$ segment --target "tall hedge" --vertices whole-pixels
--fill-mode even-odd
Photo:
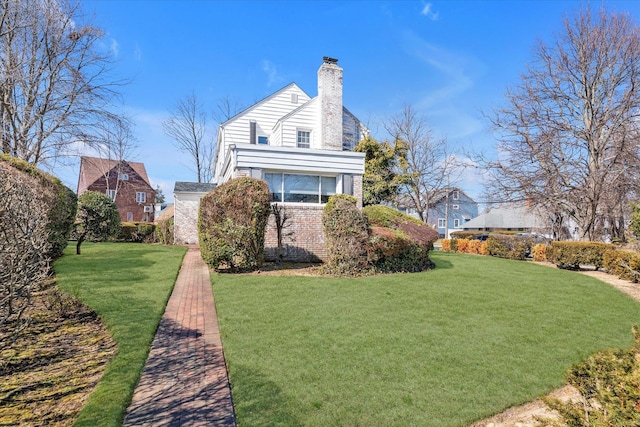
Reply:
[[[73,191],[67,187],[57,178],[40,170],[33,165],[25,161],[11,157],[6,154],[0,154],[0,161],[5,163],[22,172],[37,179],[42,188],[43,199],[46,206],[48,224],[47,222],[46,230],[50,247],[46,254],[52,260],[60,257],[68,242],[69,237],[75,218],[77,210],[77,197]]]
[[[200,248],[203,259],[208,265],[217,270],[227,267],[233,270],[240,269],[253,269],[258,267],[263,263],[265,231],[270,211],[270,197],[268,187],[265,181],[246,177],[242,177],[228,181],[203,197],[200,204],[198,223],[198,229]]]
[[[328,257],[325,269],[330,273],[342,275],[357,275],[369,269],[368,258],[368,243],[369,233],[366,221],[356,205],[356,199],[352,196],[341,194],[337,194],[330,197],[324,208],[322,219]]]

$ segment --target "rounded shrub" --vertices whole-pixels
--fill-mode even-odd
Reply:
[[[203,197],[200,204],[198,223],[198,229],[200,248],[203,259],[208,265],[217,270],[224,268],[237,269],[253,269],[262,265],[264,257],[264,248],[265,230],[270,212],[270,197],[268,187],[265,181],[246,177],[242,177],[228,181]]]
[[[80,249],[81,245],[84,240],[95,241],[104,241],[115,237],[120,233],[121,227],[121,222],[119,213],[116,205],[107,195],[100,192],[93,191],[89,191],[82,194],[78,199],[78,222],[76,230],[78,237],[76,245],[76,253],[80,255]]]

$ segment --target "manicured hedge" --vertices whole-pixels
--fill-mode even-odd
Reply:
[[[53,260],[62,256],[63,251],[68,242],[72,227],[74,223],[77,210],[77,197],[73,191],[67,187],[57,178],[40,170],[34,165],[22,160],[14,158],[6,154],[0,154],[0,160],[18,170],[38,179],[42,187],[42,195],[44,196],[46,207],[48,212],[47,217],[48,223],[46,228],[48,235],[48,240],[51,246],[46,255]]]
[[[580,265],[590,265],[596,267],[596,269],[603,268],[604,264],[603,258],[604,254],[607,250],[615,249],[615,245],[596,242],[558,242],[554,241],[547,247],[546,254],[547,260],[555,264],[560,268],[567,269],[579,269]]]
[[[438,232],[428,225],[417,219],[389,207],[380,205],[364,207],[363,213],[371,227],[369,245],[369,259],[377,271],[388,272],[417,272],[433,268],[434,264],[429,257],[429,251],[433,249],[433,244],[439,237]]]
[[[155,231],[156,227],[153,223],[145,222],[123,222],[121,225],[121,230],[117,238],[118,241],[133,242],[153,242],[155,239]]]
[[[199,240],[201,253],[203,260],[214,269],[218,270],[222,268],[239,269],[254,269],[262,265],[264,257],[264,246],[265,232],[268,218],[271,212],[269,190],[266,181],[245,177],[228,181],[203,197],[200,204],[198,223]]]
[[[322,220],[328,256],[324,268],[327,273],[341,275],[358,275],[370,270],[368,258],[368,246],[369,232],[366,221],[362,213],[356,206],[356,199],[352,196],[341,194],[337,194],[330,197],[323,210]]]
[[[532,245],[532,240],[530,237],[522,236],[492,235],[486,240],[488,255],[504,258],[518,260],[525,260],[530,253]]]
[[[613,249],[604,252],[603,259],[603,266],[609,273],[617,276],[622,279],[628,280],[637,283],[640,281],[640,253]]]

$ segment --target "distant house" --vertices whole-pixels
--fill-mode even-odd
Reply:
[[[96,191],[107,194],[116,203],[122,222],[152,222],[154,218],[154,207],[155,191],[149,181],[144,164],[139,162],[119,161],[86,156],[82,156],[77,191],[78,196],[87,191]]]
[[[479,210],[479,204],[462,190],[458,188],[450,188],[448,191],[448,198],[446,190],[442,192],[435,199],[429,211],[429,221],[439,233],[441,237],[447,236],[447,225],[449,236],[451,232],[463,230],[464,225],[478,216]]]
[[[439,233],[441,237],[447,236],[447,226],[449,234],[455,231],[460,231],[467,222],[478,216],[479,207],[478,203],[459,188],[451,188],[447,190],[440,191],[434,198],[428,211],[428,217],[427,222],[435,228]],[[412,216],[419,217],[417,211],[411,207],[411,203],[405,196],[398,204],[398,209]]]
[[[501,203],[490,208],[484,213],[463,225],[464,231],[479,231],[496,232],[505,231],[531,233],[531,232],[545,234],[548,230],[548,226],[544,219],[544,217],[525,203]]]
[[[210,183],[176,182],[174,188],[174,242],[178,244],[197,244],[198,240],[197,223],[199,206],[201,198],[209,192],[216,188],[216,184]]]
[[[311,97],[293,82],[268,96],[220,125],[218,131],[217,150],[214,165],[214,182],[221,184],[233,178],[247,176],[265,180],[269,186],[272,203],[283,204],[289,213],[291,227],[287,230],[293,233],[286,249],[285,259],[304,261],[326,257],[324,237],[321,220],[323,206],[331,195],[341,193],[354,195],[362,207],[362,177],[364,173],[364,153],[350,152],[364,136],[367,130],[359,120],[342,105],[343,69],[337,65],[337,60],[325,57],[318,71],[318,96]],[[267,259],[275,253],[276,240],[275,225],[270,221],[265,241]],[[176,223],[181,208],[176,198]],[[176,239],[183,239],[176,230]]]

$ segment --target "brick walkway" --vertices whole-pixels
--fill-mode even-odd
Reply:
[[[190,246],[182,265],[178,278],[155,337],[143,373],[125,417],[124,426],[236,426],[229,384],[219,332],[208,268],[202,261],[198,247]]]

